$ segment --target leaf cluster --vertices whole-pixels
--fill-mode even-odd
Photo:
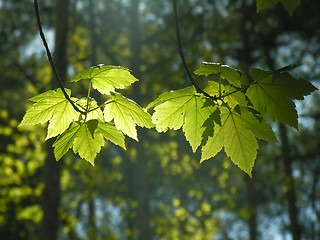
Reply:
[[[41,123],[49,122],[46,140],[47,139],[58,136],[53,145],[56,159],[59,160],[72,147],[74,153],[78,153],[81,158],[85,159],[94,165],[94,160],[104,144],[106,139],[107,140],[125,149],[124,134],[138,141],[136,125],[149,128],[153,127],[150,114],[136,103],[116,92],[115,89],[122,89],[138,81],[127,68],[113,66],[97,65],[75,76],[70,82],[77,82],[81,80],[89,81],[88,94],[86,98],[78,99],[71,96],[71,90],[65,89],[72,103],[65,96],[61,89],[51,90],[37,95],[29,99],[33,103],[32,107],[28,109],[22,121],[19,126],[30,125],[35,125]],[[109,99],[100,105],[90,96],[91,88],[94,88]],[[81,111],[76,111],[72,104],[75,104]]]
[[[257,139],[278,142],[268,120],[282,123],[298,129],[298,117],[293,100],[301,100],[316,89],[312,84],[302,79],[297,79],[287,72],[294,67],[290,66],[274,71],[267,71],[255,68],[251,70],[250,76],[240,70],[217,63],[203,62],[198,70],[194,71],[196,75],[208,77],[208,86],[200,92],[193,86],[161,94],[146,107],[154,110],[152,117],[148,112],[136,103],[116,92],[115,89],[122,89],[138,81],[127,68],[102,65],[95,66],[75,76],[70,82],[89,81],[88,93],[86,98],[78,99],[71,96],[71,90],[66,90],[69,100],[60,89],[48,91],[29,98],[34,104],[27,111],[20,126],[49,122],[46,139],[57,137],[53,145],[57,161],[72,148],[74,152],[94,165],[94,160],[107,140],[125,149],[124,134],[138,142],[136,126],[150,128],[155,127],[158,132],[165,132],[169,129],[177,130],[181,128],[194,153],[200,148],[202,152],[201,162],[213,157],[223,149],[235,164],[251,176],[252,168],[257,155],[258,143]],[[90,95],[92,87],[108,98],[103,104],[99,105]],[[72,105],[82,110],[78,111]],[[212,74],[218,77],[211,78]]]
[[[194,152],[200,147],[202,152],[201,162],[217,155],[223,149],[233,162],[250,175],[257,155],[258,144],[257,139],[277,142],[277,139],[267,119],[283,123],[298,129],[297,114],[293,100],[301,100],[316,89],[312,84],[302,79],[296,79],[285,70],[290,70],[290,67],[275,71],[266,71],[259,69],[251,69],[251,77],[240,70],[221,64],[204,62],[194,74],[201,76],[217,75],[219,77],[208,81],[208,87],[203,90],[213,98],[207,97],[196,91],[195,86],[162,94],[147,106],[154,109],[152,120],[159,132],[164,132],[170,129],[176,130],[182,128],[186,138]]]

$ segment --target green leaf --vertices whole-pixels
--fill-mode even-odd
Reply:
[[[156,128],[158,132],[166,132],[170,128],[176,130],[181,128],[184,122],[185,105],[196,93],[194,87],[189,87],[187,88],[162,94],[156,99],[147,106],[147,108],[154,107],[155,112],[152,117],[153,124],[156,124]]]
[[[124,138],[125,140],[125,138],[122,132],[116,129],[116,128],[113,124],[109,123],[101,122],[99,121],[97,128],[97,131],[101,133],[104,137],[106,139],[112,142],[112,143],[121,147],[126,150]]]
[[[213,111],[214,107],[212,106],[204,106],[205,102],[205,98],[201,95],[197,94],[194,87],[190,87],[184,89],[162,94],[153,102],[149,106],[156,106],[154,109],[155,111],[152,117],[153,123],[157,124],[156,125],[156,129],[160,132],[165,132],[170,128],[175,130],[180,129],[183,125],[183,129],[186,138],[189,142],[194,152],[200,146],[202,139],[202,135],[204,131],[202,127],[205,120],[210,116]]]
[[[85,119],[89,120],[94,119],[98,119],[100,121],[104,121],[103,113],[101,109],[98,105],[96,101],[95,100],[90,98],[89,100],[89,104],[87,118]],[[86,109],[87,103],[87,99],[83,99],[85,98],[81,99],[77,102],[77,103],[83,107],[85,109]]]
[[[90,80],[92,84],[93,88],[97,89],[100,93],[104,94],[108,94],[116,89],[122,89],[139,80],[132,75],[131,75],[129,70],[125,68],[116,66],[97,65],[97,66],[92,67],[77,75],[70,82],[77,82],[81,80]]]
[[[216,63],[204,62],[200,65],[200,68],[194,72],[197,75],[202,75],[207,76],[213,74],[219,74],[219,75],[222,79],[226,79],[230,84],[237,87],[241,87],[241,82],[242,82],[247,83],[246,85],[248,85],[247,78],[243,77],[241,78],[241,74],[242,75],[246,75],[244,73],[237,70],[231,67],[226,65],[221,65],[220,63]],[[241,79],[241,81],[240,82],[240,77]]]
[[[290,99],[303,99],[303,96],[309,94],[316,89],[313,85],[302,79],[296,79],[287,73],[281,73],[268,71],[264,71],[259,69],[252,69],[251,73],[256,82],[249,87],[246,94],[256,110],[270,118],[273,121],[278,121],[293,127],[298,128],[298,116],[296,111],[294,102]]]
[[[202,126],[203,129],[204,127],[204,131],[202,135],[202,140],[201,145],[205,145],[207,142],[209,136],[212,137],[214,136],[214,125],[217,124],[221,126],[221,115],[220,117],[221,112],[220,112],[219,108],[216,108],[211,114],[205,121]]]
[[[291,16],[298,5],[299,6],[301,1],[302,0],[280,0],[280,1],[284,6],[288,12],[289,12]],[[270,6],[279,2],[279,0],[257,0],[257,12],[258,12],[265,8],[270,7]]]
[[[98,152],[99,153],[101,149],[101,146],[105,145],[104,144],[104,140],[102,135],[97,132],[96,129],[98,124],[98,120],[94,119],[95,120],[90,120],[87,122],[83,122],[81,123],[79,128],[75,134],[73,141],[73,149],[74,153],[78,153],[80,157],[88,161],[93,165],[94,165],[94,160]]]
[[[186,111],[184,115],[185,117],[183,126],[183,130],[185,134],[185,136],[189,143],[192,148],[193,152],[195,152],[200,145],[202,141],[202,137],[204,130],[202,126],[207,118],[212,114],[214,108],[212,107],[203,107],[206,100],[202,97],[197,95],[194,95],[191,100],[187,102],[185,110]]]
[[[152,123],[150,114],[136,103],[133,101],[124,97],[118,93],[112,93],[112,99],[108,100],[104,109],[104,118],[107,123],[113,119],[116,127],[118,129],[128,136],[138,141],[137,134],[136,125],[143,127],[150,128],[154,126]]]
[[[94,166],[94,160],[98,152],[100,152],[101,148],[104,144],[104,140],[101,134],[96,131],[98,124],[98,120],[90,120],[87,122],[73,122],[70,126],[64,133],[57,138],[53,145],[54,149],[54,153],[57,161],[73,146],[74,153],[78,153],[80,157],[88,161]]]
[[[245,98],[245,94],[241,91],[237,91],[234,87],[230,86],[225,86],[216,82],[212,81],[208,81],[208,87],[203,90],[212,96],[222,96],[227,94],[231,94],[223,98],[224,103],[228,103],[231,108],[235,107],[236,105],[245,106],[247,105],[247,102]],[[219,101],[217,101],[220,105],[222,102],[218,100]]]
[[[52,90],[36,95],[28,100],[35,102],[30,109],[28,109],[22,121],[19,126],[28,125],[35,125],[40,123],[44,123],[50,120],[48,127],[48,133],[46,139],[56,136],[64,132],[69,126],[72,121],[79,118],[79,113],[75,110],[71,104],[65,97],[61,89]],[[66,89],[67,94],[70,96],[71,91]],[[71,99],[74,101],[77,99],[73,98]]]
[[[80,127],[81,126],[79,122],[72,122],[72,123],[67,130],[56,139],[53,145],[55,157],[57,161],[64,155],[68,152],[68,150],[72,147],[75,136]]]
[[[241,107],[241,116],[243,120],[244,121],[245,121],[249,129],[253,132],[256,137],[263,140],[268,141],[278,142],[276,136],[271,127],[262,116],[260,119],[262,120],[258,120],[256,116],[254,116],[252,112],[250,112],[248,108],[244,107]]]
[[[117,130],[113,124],[99,121],[97,119],[93,119],[86,122],[72,122],[67,130],[57,138],[53,145],[55,157],[57,161],[64,155],[65,155],[72,146],[74,153],[78,153],[80,157],[88,161],[94,166],[94,160],[96,156],[100,151],[102,145],[104,145],[104,141],[103,137],[115,144],[120,146],[125,149],[124,136],[121,131]]]
[[[305,95],[306,96],[318,89],[309,82],[301,78],[299,79],[293,78],[291,74],[285,72],[283,73],[279,73],[275,74],[273,78],[274,78],[273,84],[277,86],[283,93],[292,99],[301,100],[303,100]]]
[[[201,162],[214,156],[221,151],[223,147],[226,153],[231,159],[239,168],[243,170],[251,177],[251,173],[257,153],[258,146],[257,141],[254,136],[251,130],[247,120],[245,118],[246,116],[241,115],[235,111],[224,107],[220,107],[221,115],[221,127],[217,124],[214,125],[214,133],[213,137],[209,137],[207,142],[202,148],[202,155]]]

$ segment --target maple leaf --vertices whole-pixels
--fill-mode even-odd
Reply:
[[[81,80],[90,80],[93,88],[97,89],[100,93],[104,94],[108,94],[116,89],[122,89],[130,85],[138,80],[131,74],[129,70],[123,67],[102,65],[98,65],[93,67],[92,67],[77,75],[70,81],[73,82],[77,82]]]
[[[256,110],[270,118],[273,121],[278,121],[298,129],[298,117],[294,102],[290,99],[303,99],[303,96],[309,94],[317,89],[310,83],[302,79],[296,79],[287,73],[281,73],[269,71],[265,71],[260,69],[252,69],[251,73],[256,82],[249,87],[246,94],[250,101],[252,103]]]
[[[112,98],[107,101],[104,110],[104,118],[106,122],[113,120],[117,129],[121,130],[125,134],[130,137],[138,141],[136,125],[143,127],[150,128],[154,126],[152,123],[150,114],[136,103],[129,99],[124,97],[118,93],[111,93]]]
[[[101,109],[98,105],[96,101],[93,99],[91,98],[90,97],[88,102],[87,99],[80,99],[77,103],[85,109],[86,109],[88,103],[88,112],[86,118],[86,120],[97,119],[100,121],[104,121],[103,113]]]
[[[242,106],[246,106],[248,102],[247,101],[243,92],[239,91],[233,87],[231,86],[225,86],[214,81],[208,81],[208,87],[203,90],[212,96],[218,96],[227,95],[223,99],[224,102],[229,104],[228,105],[232,108],[233,108],[238,105]],[[219,100],[217,101],[221,106],[222,102],[223,101]]]
[[[75,136],[80,127],[81,126],[79,122],[72,122],[67,130],[56,139],[53,145],[54,149],[54,154],[57,161],[64,155],[68,152],[68,150],[72,147]]]
[[[117,130],[113,124],[99,121],[96,119],[92,119],[86,122],[72,122],[67,130],[57,138],[53,145],[55,157],[57,161],[64,155],[65,155],[72,146],[74,153],[78,153],[80,157],[88,161],[94,166],[94,160],[98,152],[100,152],[101,148],[104,144],[104,138],[121,147],[125,149],[124,136],[121,131]]]
[[[125,138],[122,132],[117,129],[113,124],[99,121],[98,123],[97,130],[100,133],[104,136],[104,138],[110,141],[114,144],[119,146],[126,150],[125,143],[124,138],[125,140]]]
[[[79,113],[75,110],[71,104],[65,97],[61,89],[52,90],[36,95],[28,100],[35,102],[32,107],[27,110],[24,116],[22,121],[19,126],[28,125],[35,125],[40,123],[44,123],[49,121],[48,130],[46,139],[56,136],[62,133],[69,127],[70,123],[79,117]],[[71,90],[66,89],[67,94],[70,96]],[[74,101],[76,101],[76,98],[70,98]]]
[[[57,138],[53,145],[54,149],[54,152],[57,162],[72,146],[74,153],[78,153],[80,157],[88,161],[94,166],[94,160],[96,156],[100,151],[102,145],[104,145],[104,141],[103,136],[96,131],[98,123],[98,120],[90,120],[87,122],[73,122],[67,130]]]
[[[226,153],[235,164],[239,166],[239,168],[243,170],[251,177],[251,173],[257,153],[258,145],[257,141],[254,135],[254,133],[263,138],[273,138],[268,135],[272,133],[264,133],[252,127],[254,116],[252,115],[251,120],[246,119],[250,116],[248,111],[245,115],[240,114],[233,109],[229,109],[225,107],[220,107],[221,125],[214,124],[214,132],[213,137],[209,136],[207,142],[202,148],[202,153],[201,162],[214,156],[220,152],[223,147]]]
[[[155,111],[152,117],[153,123],[156,124],[156,129],[160,132],[165,132],[170,128],[175,130],[180,129],[183,125],[183,129],[185,136],[193,150],[195,152],[200,145],[202,140],[202,135],[204,131],[202,127],[203,123],[210,115],[213,111],[213,106],[204,106],[205,102],[205,98],[200,94],[196,93],[194,86],[180,90],[174,91],[167,93],[161,94],[154,102],[150,103],[148,107],[152,107],[155,106]]]
[[[226,79],[230,84],[237,87],[241,87],[241,83],[242,84],[246,86],[250,84],[249,83],[247,76],[244,72],[231,67],[226,65],[222,65],[219,63],[203,62],[200,66],[200,68],[193,72],[197,75],[202,75],[207,76],[213,74],[219,74],[219,75],[222,79]]]
[[[73,149],[74,153],[78,153],[80,157],[88,161],[93,165],[94,165],[94,160],[96,156],[100,151],[102,146],[104,145],[104,141],[103,136],[96,131],[98,124],[98,120],[94,119],[92,120],[87,121],[89,122],[82,122],[75,135],[73,141]]]

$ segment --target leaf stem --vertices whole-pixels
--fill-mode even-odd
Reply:
[[[85,114],[85,112],[79,109],[74,103],[69,96],[65,90],[63,83],[58,73],[53,61],[51,53],[44,34],[42,28],[42,26],[39,12],[38,1],[36,0],[34,0],[34,8],[37,21],[38,29],[39,29],[39,33],[46,51],[47,56],[54,74],[58,82],[59,86],[65,97],[71,104],[76,111],[82,113],[80,114]]]
[[[200,93],[204,94],[207,97],[213,100],[217,100],[219,99],[215,96],[212,96],[200,88],[197,84],[192,76],[186,63],[182,47],[180,31],[178,20],[177,4],[177,0],[173,0],[174,17],[175,21],[176,36],[177,38],[178,46],[180,57],[184,67],[189,79],[193,85],[196,89],[197,92]]]

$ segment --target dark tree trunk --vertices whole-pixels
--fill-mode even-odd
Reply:
[[[290,150],[288,140],[287,131],[284,125],[283,124],[279,124],[280,137],[281,141],[281,153],[284,165],[285,171],[285,178],[286,182],[285,183],[287,187],[286,196],[288,202],[289,208],[290,225],[290,229],[293,239],[294,240],[300,240],[301,238],[301,232],[300,227],[298,221],[298,210],[296,204],[296,199],[294,181],[292,174],[292,160],[290,154]]]
[[[249,232],[250,240],[256,240],[257,238],[257,217],[256,208],[257,206],[255,189],[254,180],[246,176],[247,197],[248,209],[250,215],[248,220],[249,228]]]
[[[54,139],[47,141],[47,155],[44,167],[44,179],[45,187],[43,195],[43,214],[42,226],[40,234],[41,234],[40,239],[53,240],[58,239],[59,216],[58,212],[60,204],[60,179],[62,162],[56,162],[52,146]],[[69,0],[58,0],[56,8],[55,45],[55,50],[53,56],[58,72],[62,80],[65,79],[67,64],[66,52],[67,46],[68,20],[68,14]],[[52,88],[57,88],[57,82],[54,76],[52,82]]]
[[[241,45],[242,45],[239,50],[238,57],[240,61],[242,69],[248,74],[250,66],[253,62],[252,56],[253,46],[252,41],[250,37],[252,34],[252,29],[247,26],[254,26],[252,17],[254,13],[255,5],[251,3],[247,3],[246,1],[242,1],[241,10],[242,16],[240,25]],[[246,199],[248,206],[248,210],[250,215],[248,220],[249,234],[249,240],[257,240],[257,204],[258,204],[256,200],[254,180],[251,179],[245,175],[246,179],[246,188],[247,192]]]
[[[89,216],[88,222],[89,228],[89,234],[88,232],[89,238],[91,240],[96,240],[97,230],[95,222],[95,210],[94,199],[92,198],[90,198],[88,202]]]
[[[134,170],[135,180],[135,197],[139,204],[138,208],[137,217],[137,225],[139,233],[139,240],[147,240],[151,239],[151,233],[149,224],[150,220],[149,203],[149,191],[147,171],[147,157],[145,153],[142,141],[146,140],[146,135],[144,129],[139,129],[139,135],[140,143],[133,142],[134,147],[137,151],[137,159]],[[140,55],[141,51],[140,28],[138,6],[139,8],[139,0],[131,0],[130,15],[130,45],[132,56],[130,60],[130,67],[135,77],[140,78],[140,66],[141,62]],[[134,87],[134,96],[135,101],[140,102],[141,98],[138,97],[141,96],[140,91],[138,87]]]

